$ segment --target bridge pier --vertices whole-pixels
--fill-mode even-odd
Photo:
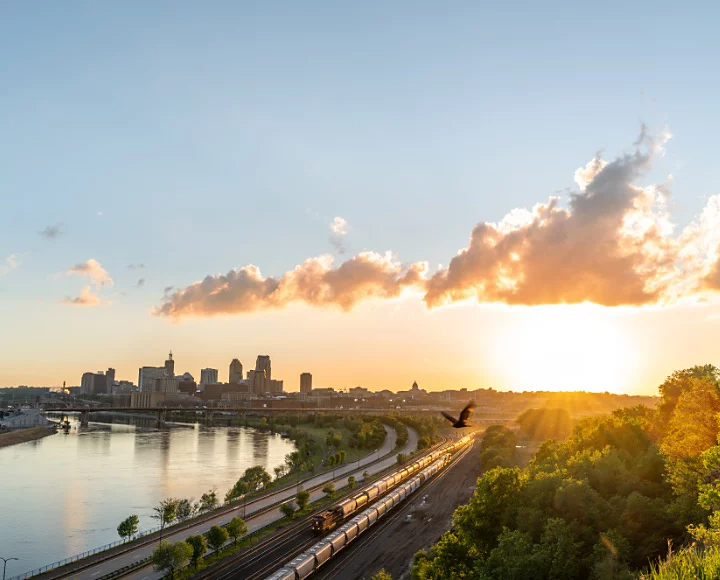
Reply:
[[[205,416],[206,422],[210,422],[213,420],[214,416],[214,411],[210,410],[206,410],[205,412]]]
[[[90,411],[88,410],[82,410],[80,414],[80,426],[83,427],[87,427],[89,423],[89,415]]]
[[[167,417],[167,410],[165,409],[158,409],[157,414],[157,420],[158,426],[159,426],[163,425],[166,421]]]

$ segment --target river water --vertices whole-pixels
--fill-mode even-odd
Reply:
[[[282,463],[286,454],[296,450],[293,442],[272,434],[242,427],[220,427],[176,424],[164,429],[143,428],[130,424],[91,423],[82,429],[75,422],[69,434],[59,433],[37,440],[0,449],[0,556],[21,558],[8,563],[7,578],[120,539],[115,531],[120,521],[134,513],[140,517],[140,530],[155,527],[158,523],[150,518],[154,504],[168,497],[198,497],[215,486],[220,500],[248,466],[263,465],[272,475],[272,468]]]

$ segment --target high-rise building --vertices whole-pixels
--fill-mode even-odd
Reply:
[[[104,373],[100,372],[95,373],[87,372],[82,375],[81,384],[81,394],[89,394],[93,395],[110,393],[107,389],[107,379]]]
[[[166,375],[169,377],[173,377],[175,376],[174,369],[174,362],[172,352],[170,350],[168,358],[165,362],[164,368],[165,368]]]
[[[300,392],[306,394],[310,394],[312,390],[312,377],[311,373],[305,372],[300,375]]]
[[[157,390],[156,383],[157,379],[162,379],[167,376],[165,367],[146,367],[148,366],[139,368],[138,387],[139,392],[152,392]]]
[[[218,383],[218,369],[206,368],[201,370],[200,385],[214,384]]]
[[[108,368],[105,374],[106,380],[106,393],[113,393],[113,388],[115,381],[115,372],[116,372],[114,368]]]
[[[243,379],[243,367],[239,360],[236,358],[231,361],[229,368],[229,383],[240,383]]]
[[[256,362],[256,371],[264,371],[264,377],[268,380],[272,380],[270,355],[258,355]]]
[[[269,392],[269,385],[264,370],[252,370],[247,372],[248,379],[248,383],[251,387],[253,393],[257,395],[263,395]]]

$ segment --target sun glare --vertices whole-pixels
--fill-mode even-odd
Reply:
[[[629,339],[624,335],[616,317],[606,308],[588,304],[577,305],[516,307],[511,309],[516,315],[514,322],[501,331],[496,360],[500,372],[505,378],[507,388],[513,390],[541,390],[564,391],[584,390],[598,392],[627,392],[630,385],[633,368],[633,348]]]

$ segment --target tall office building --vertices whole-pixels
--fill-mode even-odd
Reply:
[[[110,393],[107,389],[107,377],[101,372],[93,373],[87,372],[82,375],[80,392],[83,394],[90,394],[92,395]]]
[[[115,372],[116,372],[114,368],[108,368],[105,375],[106,379],[106,391],[108,394],[112,393],[113,388],[115,381]]]
[[[229,368],[229,383],[240,383],[243,379],[243,367],[239,360],[236,358],[231,361]]]
[[[218,369],[206,368],[201,370],[200,385],[214,384],[218,383]]]
[[[305,372],[300,375],[300,392],[306,394],[310,394],[312,390],[312,377],[311,373]]]
[[[272,379],[271,370],[271,363],[269,355],[258,355],[256,362],[256,371],[264,371],[264,376],[268,381]]]
[[[159,389],[157,384],[158,380],[167,378],[167,372],[165,367],[142,367],[139,369],[138,388],[139,392],[157,392]]]
[[[165,362],[164,368],[165,368],[166,375],[169,377],[173,377],[175,376],[174,369],[174,362],[172,352],[170,350],[168,358]]]

